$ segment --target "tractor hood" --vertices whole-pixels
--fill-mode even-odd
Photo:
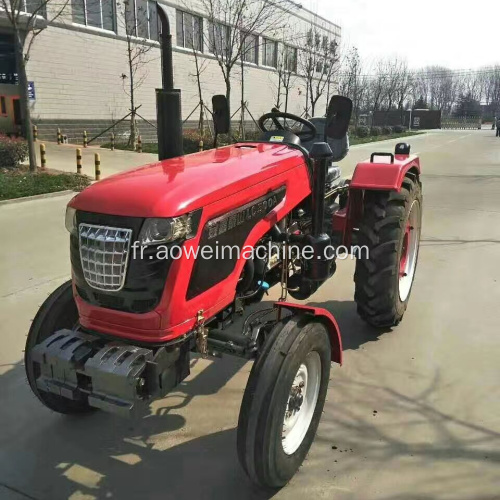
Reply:
[[[242,143],[235,145],[158,162],[112,176],[89,187],[75,197],[69,204],[74,208],[90,212],[136,217],[170,217],[184,214],[202,207],[303,164],[305,160],[302,151],[281,144],[259,143]]]

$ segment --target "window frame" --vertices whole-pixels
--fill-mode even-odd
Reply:
[[[255,65],[259,65],[259,36],[256,34],[251,32],[247,32],[243,30],[240,30],[240,34],[241,46],[244,47],[244,41],[246,44],[247,40],[243,40],[243,36],[245,38],[254,39],[254,46],[250,48],[253,50],[246,50],[241,52],[240,56],[244,63]],[[248,54],[252,54],[252,52],[254,57],[253,60],[247,60]]]
[[[36,15],[36,17],[40,17],[44,19],[47,19],[47,5],[45,4],[41,10]],[[22,0],[22,4],[25,8],[21,11],[23,15],[24,14],[29,15],[33,15],[33,13],[28,10],[27,4],[27,0]]]
[[[218,25],[225,30],[225,46],[221,48],[223,53],[227,48],[231,41],[231,33],[232,27],[222,22],[208,20],[208,53],[214,56],[214,57],[218,57],[215,51],[211,50],[216,47],[215,30]],[[211,42],[212,42],[211,38],[213,35],[213,47]],[[225,57],[224,53],[219,55]]]
[[[137,11],[137,0],[128,0],[129,2],[133,2],[134,29],[134,33],[128,35],[139,39],[148,41],[159,42],[160,38],[160,30],[158,25],[157,30],[157,39],[151,37],[151,25],[152,21],[151,14],[151,4],[153,0],[146,0],[147,8],[147,37],[139,36],[139,27]],[[127,19],[125,19],[125,27],[126,33],[128,30],[127,23]],[[156,19],[157,24],[159,19]],[[105,1],[107,0],[100,0]]]
[[[7,102],[7,97],[9,96],[1,94],[3,95],[0,95],[0,117],[8,117]]]
[[[296,74],[297,74],[298,68],[298,48],[290,45],[284,44],[285,58],[285,70],[291,73]],[[294,58],[293,60],[294,64],[292,69],[290,69],[289,51],[292,51],[294,54]]]
[[[262,61],[262,65],[269,68],[277,69],[278,65],[278,53],[279,47],[277,41],[272,39],[273,38],[262,37],[262,44],[263,50]],[[268,45],[272,45],[274,47],[273,64],[271,65],[267,64],[267,57],[266,48]]]
[[[99,0],[100,6],[100,26],[93,26],[88,23],[88,13],[87,4],[88,0],[80,0],[83,1],[83,11],[84,23],[74,22],[73,3],[69,2],[72,8],[72,24],[85,27],[91,29],[97,30],[101,30],[110,33],[117,33],[117,15],[116,0]],[[103,2],[107,2],[105,1],[110,1],[113,9],[113,25],[112,29],[104,28],[103,6]]]
[[[204,19],[202,16],[195,13],[176,8],[176,46],[188,50],[194,50],[203,54],[204,50],[204,30],[205,26]],[[190,16],[192,24],[193,32],[193,47],[189,47],[186,42],[185,17]],[[199,48],[194,47],[195,36],[195,32],[194,28],[196,19],[199,23],[199,32],[197,38],[198,38]],[[178,25],[179,15],[181,15],[182,23],[182,44],[179,43],[178,29]]]

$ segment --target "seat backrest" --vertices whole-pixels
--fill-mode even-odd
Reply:
[[[302,146],[310,152],[314,143],[319,142],[327,142],[332,150],[333,154],[333,161],[336,162],[342,160],[347,154],[349,150],[349,141],[348,134],[342,139],[334,139],[329,137],[325,137],[326,117],[314,117],[309,120],[316,126],[317,134],[315,138],[310,141],[303,141]]]

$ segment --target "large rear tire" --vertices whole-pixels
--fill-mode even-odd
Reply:
[[[359,315],[369,324],[375,327],[395,327],[402,319],[408,304],[417,264],[421,229],[422,197],[421,186],[418,180],[405,177],[400,192],[390,191],[366,191],[364,199],[364,213],[360,224],[358,244],[368,248],[369,255],[358,256],[355,274],[355,298]]]
[[[303,316],[293,316],[277,324],[266,340],[264,347],[251,372],[241,406],[238,425],[237,446],[239,459],[247,474],[253,482],[263,487],[276,488],[284,486],[294,475],[304,460],[315,437],[324,405],[328,385],[331,360],[331,349],[328,333],[324,325]]]
[[[89,406],[86,400],[74,401],[54,394],[39,390],[36,383],[40,370],[38,363],[32,361],[30,354],[33,348],[58,330],[63,329],[72,329],[78,323],[78,311],[73,296],[71,279],[59,287],[47,298],[40,308],[32,323],[27,339],[25,351],[25,368],[29,384],[33,392],[42,403],[51,410],[63,414],[79,414],[91,412],[93,408]]]

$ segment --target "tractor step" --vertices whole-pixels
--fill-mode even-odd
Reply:
[[[257,346],[255,340],[248,336],[238,333],[231,332],[227,330],[214,329],[210,329],[207,342],[209,350],[215,351],[217,353],[230,354],[249,359],[253,357],[257,349]]]

